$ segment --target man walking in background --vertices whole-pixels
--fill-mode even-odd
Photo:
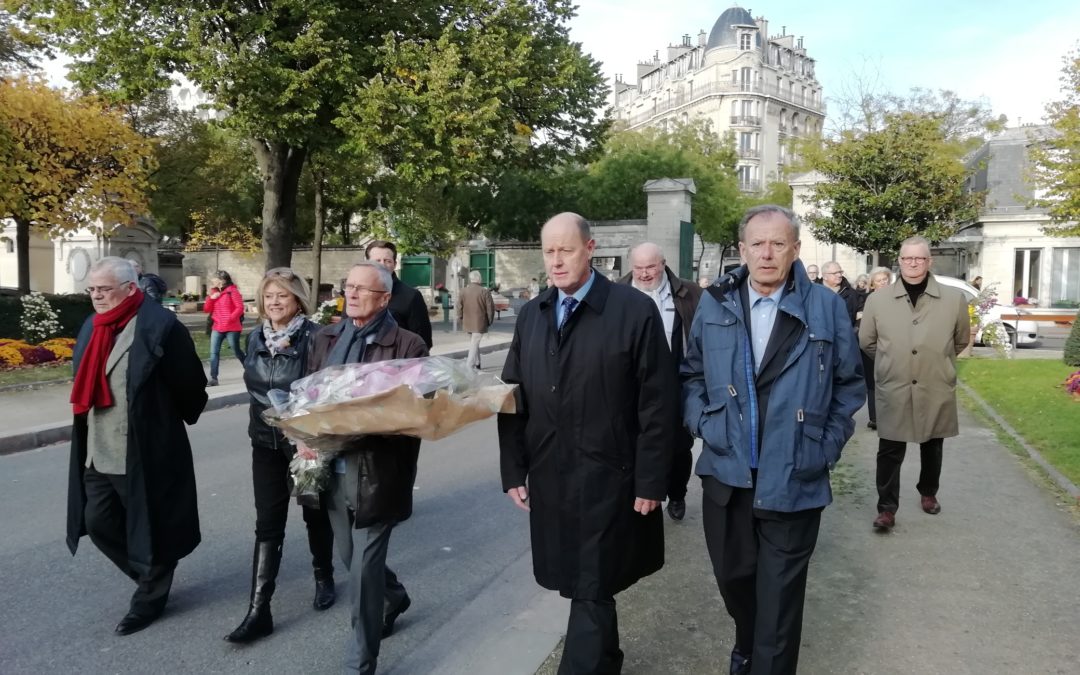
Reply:
[[[823,267],[822,285],[837,294],[844,303],[849,315],[853,327],[856,321],[856,315],[859,310],[859,299],[858,294],[851,286],[846,278],[840,264],[834,261],[829,261]]]
[[[392,274],[393,286],[389,303],[389,310],[398,326],[420,336],[429,349],[433,346],[432,331],[427,304],[419,291],[400,280],[396,274],[397,260],[397,248],[392,242],[380,240],[370,242],[365,250],[365,259],[380,264]]]
[[[937,499],[943,456],[943,439],[959,435],[956,393],[956,357],[970,341],[969,315],[965,299],[958,290],[937,282],[930,270],[932,265],[929,241],[921,237],[911,237],[902,243],[899,256],[900,275],[892,285],[870,294],[865,304],[859,332],[860,347],[875,363],[876,416],[879,439],[876,479],[878,493],[877,516],[872,526],[881,533],[893,529],[899,504],[900,473],[908,441],[920,444],[921,465],[918,486],[923,511],[934,516],[942,509]]]
[[[461,292],[457,308],[457,317],[463,328],[470,336],[470,344],[467,362],[473,368],[480,369],[480,342],[495,319],[495,306],[490,290],[481,285],[482,277],[480,271],[474,270],[469,273],[469,283]]]
[[[685,351],[685,342],[689,335],[691,326],[702,292],[702,288],[687,280],[680,279],[666,264],[666,259],[660,247],[649,241],[629,249],[628,258],[632,272],[620,279],[619,283],[628,283],[648,296],[656,305],[662,320],[666,339],[672,355],[673,372],[677,373]],[[672,519],[678,521],[684,518],[686,509],[685,498],[689,479],[692,472],[692,458],[693,437],[680,425],[671,442],[673,450],[672,469],[669,483],[667,512]]]

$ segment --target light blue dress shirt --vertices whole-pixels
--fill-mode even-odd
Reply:
[[[756,370],[760,370],[762,360],[768,345],[775,321],[779,303],[784,289],[783,285],[771,294],[767,296],[758,293],[749,282],[747,287],[751,322],[750,333]]]
[[[594,270],[590,270],[590,274],[585,284],[574,293],[572,295],[579,303],[584,299],[593,284],[596,274]],[[568,296],[561,289],[557,292],[556,315],[556,326],[561,326],[563,318],[563,300]]]

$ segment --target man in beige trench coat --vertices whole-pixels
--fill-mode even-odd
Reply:
[[[894,526],[899,500],[900,471],[908,442],[920,443],[921,469],[917,488],[921,496],[921,507],[926,513],[937,514],[942,510],[937,499],[943,452],[943,438],[958,436],[955,360],[970,340],[967,304],[960,291],[937,282],[930,270],[932,264],[929,241],[921,237],[912,237],[903,242],[900,249],[900,274],[894,284],[867,297],[859,332],[860,347],[874,362],[879,446],[877,460],[878,515],[873,524],[878,531],[886,532]]]
[[[482,277],[480,271],[474,270],[469,273],[469,283],[461,292],[457,307],[457,316],[463,328],[470,336],[470,345],[467,360],[468,365],[476,369],[480,369],[480,343],[483,335],[487,333],[495,318],[495,306],[490,290],[481,285]]]

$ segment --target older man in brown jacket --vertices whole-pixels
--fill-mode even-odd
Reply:
[[[661,248],[653,242],[644,242],[630,249],[627,256],[632,272],[619,279],[620,283],[630,284],[650,297],[656,305],[663,321],[664,333],[671,351],[674,368],[677,373],[685,351],[684,347],[689,335],[694,316],[703,291],[701,287],[688,280],[680,279],[666,264],[666,259]],[[681,520],[685,517],[687,485],[692,472],[692,455],[693,439],[681,424],[673,440],[673,454],[672,469],[669,482],[667,512],[673,520]]]
[[[873,524],[878,531],[887,532],[895,525],[895,514],[898,508],[900,471],[908,442],[920,443],[921,467],[917,488],[921,496],[921,507],[928,514],[938,514],[941,508],[937,498],[943,453],[943,438],[958,436],[955,359],[970,340],[967,304],[959,290],[938,283],[930,271],[932,263],[928,241],[920,236],[904,240],[900,250],[900,276],[892,285],[870,295],[866,301],[859,331],[861,349],[874,360],[879,448],[877,458],[878,515]]]
[[[461,292],[457,307],[458,320],[462,323],[463,328],[470,336],[470,345],[467,359],[467,363],[476,369],[480,369],[480,342],[495,319],[495,306],[490,290],[481,285],[482,277],[480,271],[474,270],[469,273],[469,283]]]

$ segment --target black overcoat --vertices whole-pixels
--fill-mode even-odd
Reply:
[[[555,325],[557,288],[548,289],[522,308],[503,371],[504,381],[518,384],[518,414],[498,416],[503,490],[528,484],[534,573],[538,584],[573,599],[607,598],[663,567],[663,525],[661,508],[644,517],[632,510],[636,497],[662,501],[666,493],[671,460],[671,440],[677,428],[679,389],[658,310],[650,298],[630,286],[614,284],[596,272],[593,285],[571,317],[560,339]]]
[[[126,456],[126,473],[128,500],[127,527],[129,563],[135,572],[145,575],[151,565],[174,562],[193,551],[201,540],[192,454],[185,426],[197,421],[207,402],[206,377],[189,332],[169,310],[154,302],[144,301],[138,310],[134,341],[128,354],[128,442]],[[86,534],[84,516],[86,498],[83,477],[87,453],[87,415],[75,415],[71,444],[68,499],[67,544],[74,555],[80,537]],[[92,331],[92,316],[82,325],[73,354],[73,368],[76,373]]]

